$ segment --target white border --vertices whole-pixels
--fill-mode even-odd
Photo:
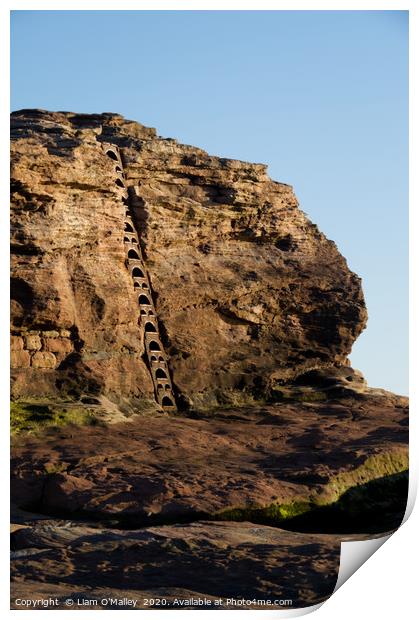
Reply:
[[[132,0],[108,1],[85,1],[61,2],[59,6],[51,0],[36,2],[15,0],[3,4],[0,10],[1,23],[0,42],[7,65],[3,67],[3,88],[1,102],[2,139],[0,149],[0,158],[4,204],[0,212],[0,234],[4,235],[0,248],[1,255],[0,270],[4,303],[1,307],[0,349],[3,354],[1,358],[1,391],[4,416],[7,411],[9,389],[8,384],[9,365],[7,356],[8,346],[8,325],[9,319],[6,295],[9,272],[8,241],[8,193],[8,139],[9,111],[8,98],[4,95],[9,93],[9,10],[410,10],[410,247],[410,317],[418,317],[418,268],[419,260],[417,246],[418,215],[412,206],[418,204],[417,173],[419,166],[417,151],[417,121],[413,111],[419,108],[418,95],[418,67],[417,56],[418,16],[414,1],[403,2],[378,0],[326,1],[318,2],[306,0],[284,1],[249,0],[175,1],[164,1],[144,2]],[[413,617],[416,610],[416,570],[415,546],[418,550],[418,509],[416,508],[408,522],[403,525],[380,550],[315,613],[318,620],[352,619],[355,613],[367,618],[369,614],[378,617],[382,620]],[[411,411],[411,482],[408,513],[411,511],[417,487],[418,451],[417,397],[415,384],[419,375],[416,352],[418,344],[418,328],[415,320],[411,320],[410,327],[411,354],[410,359]],[[8,542],[4,534],[8,532],[8,515],[2,511],[1,579],[8,585]],[[182,611],[141,612],[142,616],[158,620],[161,613],[165,619],[170,614],[182,614]],[[7,460],[8,448],[7,428],[2,434],[3,448],[2,453]],[[7,614],[20,613],[8,610],[9,601],[6,592],[0,605]],[[234,615],[244,613],[240,611],[217,611],[217,618],[221,614],[232,620]],[[284,612],[248,612],[254,615],[263,614],[263,618],[280,615]],[[187,617],[192,620],[198,614],[213,612],[190,610]],[[9,491],[3,476],[2,496],[7,499]],[[58,612],[49,611],[54,614],[77,614],[78,619],[84,611]],[[127,611],[115,612],[106,613],[133,613]]]

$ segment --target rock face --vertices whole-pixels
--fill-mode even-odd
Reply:
[[[147,270],[160,333],[178,404],[208,405],[268,395],[274,386],[314,369],[325,369],[344,364],[355,339],[366,324],[366,312],[359,278],[351,272],[333,242],[326,239],[299,208],[291,186],[270,180],[265,166],[210,156],[200,149],[157,136],[155,131],[115,114],[88,115],[25,110],[12,114],[12,357],[14,397],[103,394],[115,401],[153,398],[153,382],[148,365],[137,294],[126,265],[125,216],[129,205]],[[104,151],[103,145],[114,145],[121,154],[128,203],[115,177],[115,163]]]

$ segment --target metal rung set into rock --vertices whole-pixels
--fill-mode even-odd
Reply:
[[[164,350],[159,333],[157,318],[152,296],[150,284],[142,255],[139,238],[131,213],[130,203],[125,180],[124,168],[118,147],[112,144],[102,143],[103,148],[107,156],[115,162],[115,183],[121,192],[121,198],[125,204],[124,233],[124,244],[126,256],[126,265],[132,277],[134,290],[140,313],[139,324],[143,332],[145,348],[149,368],[153,382],[156,401],[166,410],[176,410],[175,400],[167,362],[167,356]]]

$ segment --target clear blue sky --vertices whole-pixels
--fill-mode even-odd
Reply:
[[[335,241],[351,267],[362,277],[370,317],[368,327],[355,344],[351,358],[353,365],[363,371],[370,385],[407,394],[408,372],[408,12],[399,11],[204,11],[14,11],[12,15],[12,110],[33,107],[81,112],[112,111],[156,128],[161,135],[204,148],[212,154],[269,164],[270,177],[293,185],[302,208],[327,236]]]

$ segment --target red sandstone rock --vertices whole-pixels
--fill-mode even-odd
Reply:
[[[67,338],[46,338],[44,341],[44,347],[46,351],[50,351],[54,353],[67,354],[73,350],[73,346],[71,341]]]
[[[347,397],[330,403],[286,403],[262,407],[221,410],[192,418],[176,416],[134,417],[132,421],[106,426],[52,429],[36,436],[19,437],[13,442],[12,497],[15,504],[22,507],[28,504],[28,489],[33,504],[41,511],[64,511],[69,514],[75,509],[99,516],[131,516],[139,520],[161,518],[192,518],[200,513],[216,514],[226,510],[305,502],[329,503],[337,500],[342,493],[357,485],[405,471],[408,465],[407,399],[372,391],[356,398]],[[50,475],[58,469],[64,473]]]
[[[68,474],[61,474],[57,473],[49,476],[43,491],[43,501],[46,510],[52,509],[56,511],[64,510],[68,511],[71,505],[70,512],[76,511],[83,506],[88,499],[93,486],[88,480],[72,476]]]
[[[53,353],[49,352],[43,352],[37,351],[33,356],[31,361],[31,365],[35,368],[40,368],[51,369],[55,368],[57,360]]]
[[[34,527],[26,527],[15,532],[12,538],[12,609],[19,609],[15,599],[58,599],[57,609],[69,609],[65,602],[69,598],[98,600],[94,609],[129,608],[114,601],[130,598],[137,601],[137,609],[150,609],[150,601],[166,601],[163,605],[151,603],[151,607],[181,609],[172,602],[176,599],[191,601],[187,608],[213,609],[281,609],[273,600],[290,599],[289,606],[294,608],[315,604],[330,596],[335,586],[339,568],[340,536],[301,534],[250,523],[216,523],[206,522],[123,531],[68,522],[40,522]],[[235,606],[231,599],[245,599],[249,604]],[[199,598],[208,600],[208,606],[193,604]],[[255,602],[271,600],[271,606]],[[221,604],[215,605],[215,598],[221,598]]]
[[[25,336],[24,340],[25,342],[25,348],[29,350],[40,350],[42,347],[41,339],[40,339],[39,335],[30,334],[30,335]]]
[[[30,355],[28,351],[20,350],[12,350],[10,355],[11,365],[11,369],[24,368],[29,368],[30,364]]]
[[[72,348],[51,373],[52,361],[44,367],[50,373],[35,378],[24,368],[13,370],[13,395],[22,397],[39,394],[41,384],[44,395],[102,393],[117,401],[126,398],[151,398],[154,386],[144,359],[143,331],[139,322],[138,296],[125,264],[123,191],[115,182],[126,184],[135,227],[139,232],[160,329],[178,399],[204,406],[266,395],[277,383],[289,380],[309,370],[342,364],[366,321],[366,312],[359,278],[348,269],[345,259],[299,208],[291,186],[270,180],[265,166],[210,156],[200,149],[157,137],[154,130],[112,114],[90,115],[29,110],[12,113],[12,334],[20,336],[28,329],[70,333]],[[102,148],[102,143],[117,145],[124,161],[122,173]]]
[[[21,351],[23,348],[23,340],[21,337],[15,336],[11,336],[11,342],[10,347],[11,351]]]

